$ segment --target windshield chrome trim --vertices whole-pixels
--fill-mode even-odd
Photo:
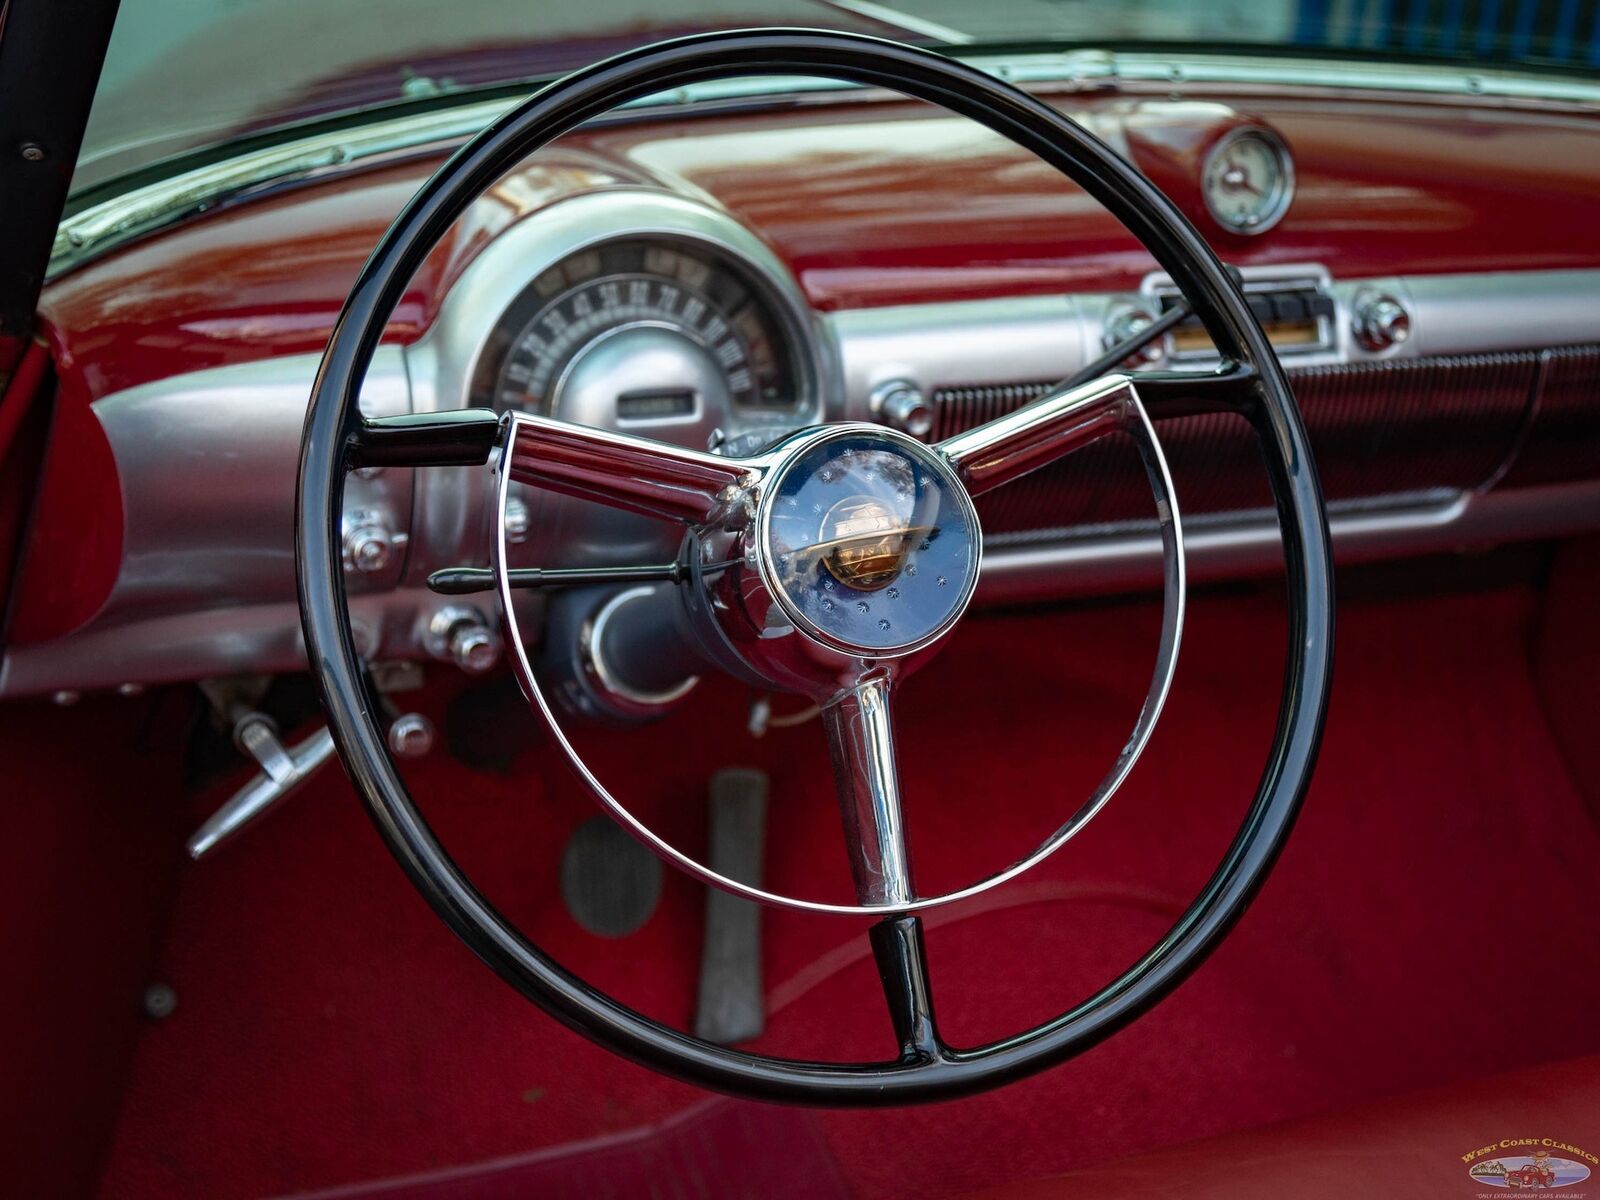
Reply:
[[[526,97],[471,101],[443,110],[378,120],[367,126],[317,133],[177,174],[97,203],[61,221],[53,246],[46,279],[53,279],[134,240],[234,200],[278,186],[309,180],[360,163],[422,151],[467,139]],[[1001,56],[963,55],[966,60],[1015,84],[1080,90],[1233,87],[1285,87],[1370,93],[1408,93],[1516,103],[1600,107],[1600,81],[1533,76],[1502,68],[1467,70],[1461,67],[1235,55],[1076,50],[1067,52]],[[870,93],[858,85],[814,78],[772,77],[723,80],[675,90],[626,104],[604,120],[624,121],[675,107],[714,111],[731,104]]]

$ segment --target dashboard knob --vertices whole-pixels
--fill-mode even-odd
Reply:
[[[425,716],[419,713],[412,712],[399,715],[389,727],[387,738],[391,751],[399,757],[410,758],[419,758],[428,754],[434,745],[435,731],[432,722]]]
[[[1353,331],[1359,343],[1369,351],[1382,351],[1404,343],[1409,339],[1411,331],[1411,318],[1404,306],[1394,297],[1386,294],[1365,297],[1357,303],[1353,323]]]
[[[926,438],[933,429],[935,413],[932,406],[918,387],[909,381],[901,379],[888,381],[874,388],[869,398],[870,410],[881,422],[915,438]]]
[[[465,605],[448,605],[437,610],[429,620],[424,636],[424,646],[435,658],[452,662],[467,674],[482,674],[492,669],[499,660],[500,646],[498,637],[479,610]]]
[[[392,562],[397,540],[393,531],[379,514],[367,510],[346,516],[343,534],[343,560],[346,573],[373,574],[384,572]]]
[[[1131,305],[1119,305],[1109,314],[1104,327],[1102,342],[1104,349],[1110,350],[1138,334],[1151,325],[1155,319],[1148,311]],[[1162,339],[1156,339],[1130,357],[1130,362],[1155,363],[1161,361],[1165,353]]]

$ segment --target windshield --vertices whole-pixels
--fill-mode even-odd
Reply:
[[[973,52],[995,47],[1038,50],[1127,45],[1330,53],[1342,58],[1428,59],[1546,70],[1600,71],[1600,20],[1596,0],[981,0],[587,0],[561,5],[502,0],[122,0],[74,182],[77,191],[178,155],[312,118],[477,88],[541,79],[651,41],[698,31],[766,25],[809,26],[862,32]]]

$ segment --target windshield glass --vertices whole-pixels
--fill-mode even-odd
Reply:
[[[320,116],[558,74],[636,45],[696,31],[764,25],[808,26],[864,32],[925,44],[980,51],[1001,46],[1023,51],[1135,45],[1247,51],[1323,52],[1345,58],[1437,60],[1560,71],[1600,72],[1600,17],[1596,0],[983,0],[589,0],[561,5],[491,0],[122,0],[74,182],[77,191],[172,157]]]

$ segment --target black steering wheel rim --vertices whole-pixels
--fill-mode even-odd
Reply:
[[[302,440],[296,515],[299,600],[310,663],[340,756],[390,851],[438,914],[501,977],[573,1029],[638,1062],[707,1087],[763,1099],[838,1104],[905,1104],[978,1091],[1026,1076],[1089,1048],[1147,1010],[1186,977],[1234,925],[1280,852],[1310,780],[1322,732],[1330,681],[1333,625],[1332,563],[1325,514],[1305,431],[1281,367],[1236,285],[1199,234],[1153,185],[1100,141],[1045,103],[964,63],[895,43],[853,35],[807,30],[758,30],[694,36],[627,53],[557,81],[493,123],[437,171],[392,223],[355,282],[332,334],[315,383]],[[472,200],[527,154],[623,102],[705,80],[738,76],[807,74],[891,89],[974,119],[1045,160],[1090,193],[1137,236],[1190,299],[1223,356],[1255,368],[1250,395],[1237,406],[1258,434],[1282,529],[1289,595],[1288,648],[1281,708],[1267,764],[1242,826],[1208,884],[1163,938],[1116,980],[1054,1020],[992,1045],[871,1064],[809,1063],[738,1051],[698,1040],[630,1009],[573,975],[517,931],[480,895],[433,836],[392,763],[354,644],[344,593],[340,533],[345,472],[364,426],[355,397],[391,313],[417,266]]]

